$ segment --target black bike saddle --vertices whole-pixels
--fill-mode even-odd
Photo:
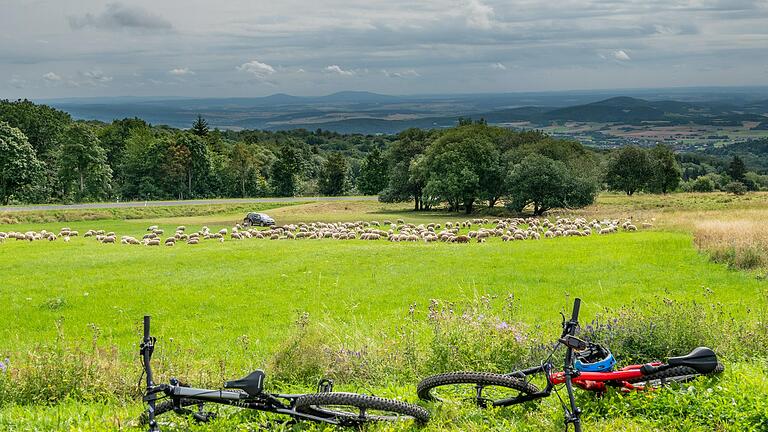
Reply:
[[[255,396],[262,393],[265,374],[263,370],[256,370],[245,377],[237,380],[229,381],[225,382],[224,387],[228,389],[239,389],[245,391],[250,396]]]
[[[704,374],[714,371],[718,364],[717,356],[711,348],[703,347],[698,347],[687,355],[678,357],[672,357],[668,359],[668,364],[671,366],[686,366],[695,370],[699,373]]]

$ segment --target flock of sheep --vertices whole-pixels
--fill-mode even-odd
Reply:
[[[559,218],[553,221],[546,218],[506,218],[493,220],[485,219],[474,219],[458,222],[418,224],[407,223],[401,219],[394,221],[364,221],[331,223],[319,222],[292,224],[265,229],[245,228],[239,224],[230,229],[211,230],[204,226],[200,231],[188,232],[186,226],[178,226],[172,235],[165,235],[165,231],[157,226],[150,226],[141,238],[125,235],[118,237],[115,233],[102,230],[89,230],[81,235],[85,238],[91,238],[103,244],[116,244],[155,246],[174,246],[178,243],[194,245],[206,240],[223,242],[227,240],[262,239],[280,240],[285,239],[387,240],[394,242],[444,242],[457,243],[484,242],[493,237],[499,237],[501,241],[534,240],[559,237],[601,235],[611,234],[620,230],[637,232],[638,228],[631,220],[587,220],[583,218]],[[0,232],[0,244],[7,239],[22,241],[55,241],[59,239],[68,242],[74,237],[80,237],[80,232],[63,227],[58,233],[46,231],[10,232]],[[640,227],[649,229],[653,224],[645,222]]]

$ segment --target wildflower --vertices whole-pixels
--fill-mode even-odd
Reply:
[[[9,366],[10,366],[10,362],[9,358],[5,358],[4,361],[0,361],[0,372],[6,372]]]
[[[510,328],[509,324],[504,321],[503,321],[496,325],[497,330],[501,330],[502,331],[507,330]]]

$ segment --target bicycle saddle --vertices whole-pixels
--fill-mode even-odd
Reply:
[[[250,396],[255,396],[262,393],[265,374],[263,370],[256,370],[245,377],[237,380],[224,382],[224,388],[231,389],[239,389],[245,391]]]
[[[715,370],[718,364],[717,356],[711,348],[703,347],[696,348],[690,353],[684,356],[672,357],[668,359],[668,364],[671,366],[684,366],[692,368],[697,372],[703,374],[709,373]]]

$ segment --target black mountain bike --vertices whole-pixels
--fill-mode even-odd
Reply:
[[[150,335],[150,316],[144,316],[144,337],[139,347],[146,379],[146,391],[143,399],[149,407],[140,419],[141,423],[149,426],[149,432],[160,431],[156,416],[170,412],[188,416],[199,422],[207,422],[215,417],[215,413],[204,410],[204,404],[213,403],[286,415],[295,420],[306,420],[344,426],[358,426],[367,422],[405,420],[413,419],[419,423],[426,423],[429,418],[429,413],[421,407],[407,403],[373,396],[342,392],[333,392],[333,381],[326,379],[321,380],[318,387],[318,392],[313,394],[288,394],[268,393],[263,390],[265,375],[264,371],[258,370],[241,379],[225,382],[222,389],[215,390],[189,387],[172,378],[168,384],[155,384],[150,362],[155,346],[156,338]]]
[[[670,382],[685,382],[702,375],[720,373],[725,367],[718,362],[716,354],[710,348],[700,347],[685,356],[668,358],[666,363],[658,362],[628,366],[614,371],[615,361],[609,350],[599,345],[582,340],[575,336],[579,326],[578,319],[581,301],[576,297],[570,320],[562,319],[563,332],[557,343],[545,361],[538,366],[505,374],[481,372],[453,372],[436,375],[426,378],[418,385],[417,391],[420,399],[433,401],[448,400],[468,400],[482,407],[495,406],[503,407],[548,397],[554,392],[560,400],[564,410],[566,431],[572,423],[576,432],[581,432],[580,409],[575,402],[574,387],[602,394],[609,387],[619,388],[624,391],[649,390]],[[562,371],[555,371],[553,356],[560,347],[565,347],[565,357]],[[563,384],[566,388],[567,404],[560,396],[558,390]],[[537,377],[546,384],[542,391],[532,381]]]

